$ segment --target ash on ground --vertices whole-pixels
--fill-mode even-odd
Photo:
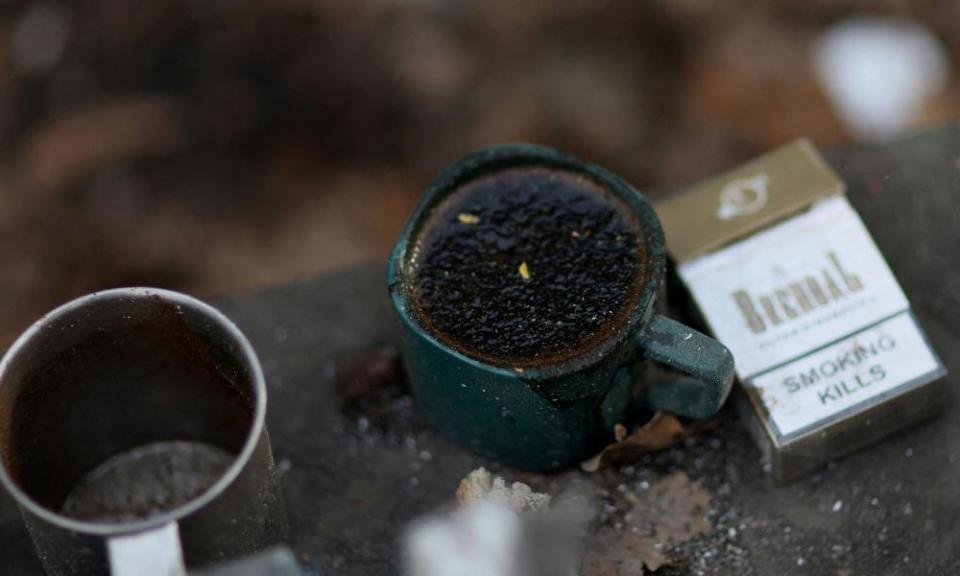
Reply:
[[[762,458],[730,405],[715,418],[715,425],[673,447],[640,456],[635,462],[589,474],[578,469],[548,476],[509,469],[469,454],[425,425],[416,410],[414,401],[405,390],[389,384],[391,392],[362,408],[347,410],[339,424],[338,445],[346,458],[371,458],[369,465],[394,483],[395,510],[390,513],[399,535],[403,525],[453,502],[458,481],[480,465],[504,478],[507,485],[519,480],[536,492],[557,496],[575,485],[593,490],[597,516],[585,532],[582,576],[692,575],[697,576],[763,574],[786,563],[794,568],[819,573],[851,574],[878,565],[909,571],[920,559],[910,557],[911,536],[897,519],[929,512],[919,500],[913,500],[904,484],[881,474],[848,483],[831,482],[844,473],[831,465],[786,487],[777,487],[764,469]],[[880,526],[873,535],[857,535],[852,525]],[[350,564],[350,551],[344,551],[342,562]]]

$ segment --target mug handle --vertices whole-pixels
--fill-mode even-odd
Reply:
[[[147,574],[161,576],[186,576],[186,572],[180,540],[177,522],[173,521],[156,528],[143,532],[109,538],[107,545],[111,576],[141,576]]]
[[[635,343],[641,355],[684,373],[686,375],[653,384],[645,393],[645,402],[649,407],[696,419],[710,418],[718,411],[729,394],[734,377],[734,360],[730,351],[718,341],[665,316],[655,314],[646,327],[635,336]]]

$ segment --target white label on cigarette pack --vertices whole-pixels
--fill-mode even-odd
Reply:
[[[940,370],[940,364],[931,351],[910,312],[904,312],[796,360],[752,378],[748,383],[761,399],[780,438],[801,434],[810,427],[821,425],[825,419],[841,418],[866,406],[903,392],[913,385],[926,382],[927,377]]]
[[[912,384],[919,378],[941,368],[909,312],[909,302],[855,210],[842,195],[816,202],[809,210],[719,250],[680,265],[677,270],[692,293],[713,333],[733,352],[741,381],[754,391],[782,438],[896,393],[894,389]],[[838,362],[838,374],[822,373],[814,384],[809,381],[815,358],[828,363],[831,357]],[[835,400],[817,401],[823,386],[839,385]],[[887,362],[868,384],[866,380],[875,357]],[[864,375],[844,354],[851,351],[867,363]],[[784,380],[798,377],[807,369],[807,381]],[[884,346],[892,340],[898,344],[887,350],[881,348],[880,335]],[[870,349],[856,348],[872,342]],[[888,364],[896,358],[898,367]]]

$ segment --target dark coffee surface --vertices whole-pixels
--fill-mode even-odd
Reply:
[[[155,443],[122,453],[106,461],[89,473],[69,494],[62,507],[62,514],[76,519],[95,522],[126,522],[146,519],[178,508],[201,494],[221,477],[235,457],[229,453],[211,444],[179,441]]]
[[[414,299],[423,323],[439,335],[440,339],[467,354],[497,363],[519,366],[561,360],[608,336],[635,303],[646,272],[641,265],[646,259],[635,221],[622,202],[593,181],[572,173],[542,168],[514,168],[471,181],[438,206],[424,228],[414,268]]]

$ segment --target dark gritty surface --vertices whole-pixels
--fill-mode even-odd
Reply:
[[[181,441],[156,442],[123,452],[107,460],[85,476],[66,498],[60,513],[73,518],[95,522],[125,522],[146,519],[174,509],[199,496],[220,478],[234,459],[234,455],[216,446],[200,442]]]
[[[383,265],[376,265],[220,302],[220,306],[250,336],[264,364],[269,388],[268,424],[289,507],[297,556],[310,574],[370,576],[396,574],[396,538],[407,521],[452,499],[458,480],[482,462],[421,427],[406,397],[391,397],[386,407],[393,415],[377,427],[362,415],[342,416],[333,386],[344,366],[372,347],[394,343],[398,333],[386,297]],[[606,471],[592,478],[605,493],[598,536],[613,538],[639,513],[632,503],[660,485],[673,472],[682,471],[709,492],[708,530],[666,551],[673,561],[656,574],[808,574],[849,575],[954,574],[960,571],[960,468],[960,408],[951,389],[941,418],[898,434],[784,487],[776,487],[763,470],[757,450],[729,407],[721,413],[717,427],[683,445],[643,458],[635,466]],[[959,285],[960,264],[955,227],[960,218],[960,126],[954,126],[888,147],[857,148],[828,154],[828,159],[847,181],[853,200],[913,302],[919,319],[952,374],[960,374]],[[4,496],[0,503],[0,574],[40,574],[14,504]],[[506,473],[542,489],[553,489],[582,474],[577,471],[551,477]]]
[[[609,328],[627,313],[641,289],[645,248],[638,242],[637,222],[624,205],[592,180],[563,171],[540,168],[513,168],[499,171],[468,183],[433,210],[418,244],[414,275],[414,300],[423,321],[464,353],[500,364],[523,365],[561,359],[609,335]]]

